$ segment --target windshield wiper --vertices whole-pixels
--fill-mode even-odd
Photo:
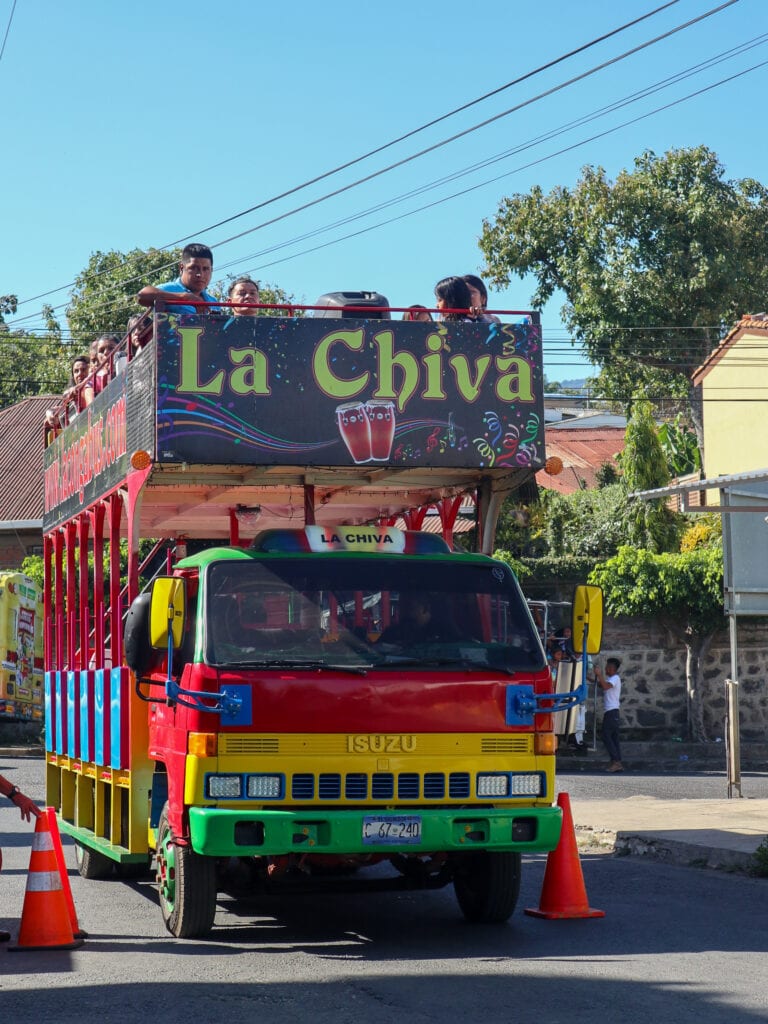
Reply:
[[[223,663],[217,666],[221,669],[256,669],[269,670],[282,668],[327,671],[335,671],[343,673],[358,675],[367,675],[368,667],[325,662],[321,660],[289,659],[271,659],[267,660],[231,662]]]

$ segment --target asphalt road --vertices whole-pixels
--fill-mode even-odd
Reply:
[[[661,799],[727,799],[727,778],[723,772],[678,773],[668,774],[645,772],[632,772],[608,774],[602,771],[591,773],[559,771],[557,777],[558,791],[567,791],[573,799],[583,800],[598,799],[602,800],[611,795],[621,798],[640,795],[651,796]],[[768,798],[768,773],[744,773],[741,778],[742,798],[761,799]]]
[[[525,861],[520,906],[507,926],[469,926],[462,920],[450,889],[437,892],[338,896],[323,893],[253,902],[222,897],[212,938],[202,941],[178,941],[165,932],[151,883],[87,882],[75,874],[72,848],[67,848],[71,884],[80,923],[90,936],[78,951],[8,953],[0,946],[0,1017],[10,1022],[146,1022],[165,1016],[172,1020],[281,1023],[309,1018],[321,1024],[434,1024],[478,1019],[507,1024],[592,1024],[597,1020],[617,1020],[625,1024],[765,1024],[768,988],[765,954],[768,950],[768,880],[673,866],[643,859],[588,852],[581,859],[590,904],[606,912],[602,920],[543,921],[524,915],[521,908],[538,905],[546,858]],[[24,896],[31,830],[9,803],[0,800],[0,832],[5,864],[0,879],[0,926],[16,932]],[[609,784],[618,796],[635,792],[643,777],[577,776],[561,778],[561,787],[587,800],[590,789],[602,799]],[[42,762],[0,763],[0,771],[34,797],[42,797]],[[685,796],[706,795],[723,780],[699,776],[649,777]]]

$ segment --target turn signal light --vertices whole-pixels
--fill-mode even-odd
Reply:
[[[551,732],[545,733],[536,733],[534,739],[534,752],[538,755],[552,755],[556,752],[557,742],[555,734]]]
[[[213,733],[190,733],[188,737],[188,753],[193,756],[210,758],[217,756],[217,734]]]

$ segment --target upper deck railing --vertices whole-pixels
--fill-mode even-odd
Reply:
[[[224,304],[217,313],[178,313],[170,307],[154,315],[151,341],[130,356],[89,406],[74,416],[47,447],[45,455],[45,530],[50,529],[122,483],[131,471],[131,455],[142,451],[158,471],[199,467],[317,467],[362,470],[392,479],[398,470],[536,471],[544,465],[543,379],[540,328],[537,315],[518,312],[510,322],[447,321],[429,322],[373,318],[375,312],[366,308],[360,319],[301,316],[295,306],[280,307],[288,316],[233,316]]]

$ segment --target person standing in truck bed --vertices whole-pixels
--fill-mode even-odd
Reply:
[[[158,286],[146,286],[137,294],[137,300],[141,306],[151,307],[158,301],[173,304],[174,312],[185,313],[207,312],[211,307],[200,306],[201,303],[215,303],[217,299],[206,290],[212,277],[213,257],[211,250],[201,243],[190,243],[183,249],[178,279]]]

